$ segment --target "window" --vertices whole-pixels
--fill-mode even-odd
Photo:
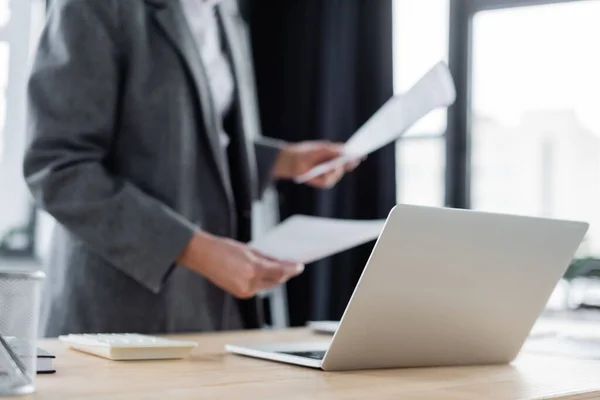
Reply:
[[[400,142],[397,147],[397,159],[398,167],[397,171],[398,195],[399,201],[405,204],[414,204],[428,206],[442,206],[444,201],[445,153],[445,140],[441,138],[428,138],[420,140],[414,139],[408,139]]]
[[[22,160],[26,142],[25,123],[25,87],[28,71],[28,64],[36,35],[41,29],[45,5],[43,0],[0,0],[0,190],[2,194],[0,198],[0,256],[28,254],[33,251],[32,218],[34,214],[28,192],[21,173]]]
[[[394,18],[394,92],[401,93],[408,89],[430,68],[437,62],[441,60],[448,61],[449,0],[393,0]],[[446,110],[436,110],[418,122],[407,132],[407,136],[422,135],[443,134],[446,128]]]
[[[582,220],[592,225],[565,277],[558,285],[548,307],[561,310],[587,305],[596,306],[598,280],[593,275],[600,276],[600,184],[600,119],[597,110],[600,104],[595,95],[600,89],[600,58],[595,41],[600,32],[597,20],[600,15],[600,0],[453,0],[451,4],[450,49],[450,63],[457,86],[458,97],[449,118],[447,162],[447,205],[487,211]]]
[[[448,61],[449,0],[394,0],[394,92],[403,93],[409,88],[432,66],[440,60]],[[423,118],[407,131],[403,137],[397,144],[397,198],[399,203],[440,206],[444,203],[445,140],[443,136],[446,130],[447,120],[447,110],[436,110]]]
[[[600,37],[600,0],[573,2],[481,11],[474,14],[472,27],[471,182],[471,206],[475,209],[589,221],[591,225],[588,236],[580,251],[581,256],[600,257],[600,122],[598,95],[600,88],[600,56],[595,38]]]
[[[9,36],[9,29],[8,25],[11,18],[11,13],[8,0],[0,0],[0,132],[4,133],[4,128],[6,120],[6,106],[8,83],[8,77],[10,57],[10,46],[7,40]],[[1,160],[3,152],[4,135],[0,133],[0,160]]]
[[[5,41],[0,41],[0,132],[4,132],[6,121],[6,109],[8,82],[8,76],[10,57],[10,45]],[[0,135],[0,159],[1,161],[4,140],[3,137],[5,135]]]

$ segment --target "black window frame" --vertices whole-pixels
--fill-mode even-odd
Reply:
[[[449,109],[446,136],[446,174],[445,203],[447,207],[467,209],[471,208],[471,154],[470,150],[471,122],[471,76],[472,54],[472,27],[473,17],[479,12],[483,11],[574,2],[581,2],[590,0],[450,0],[449,67],[454,78],[457,89],[457,97],[454,105]]]

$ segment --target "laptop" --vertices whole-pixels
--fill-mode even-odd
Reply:
[[[337,329],[329,340],[319,342],[232,344],[226,346],[226,351],[240,355],[332,371],[396,368],[496,364],[510,363],[515,359],[558,282],[565,273],[588,229],[588,223],[445,208],[399,205],[390,212]]]

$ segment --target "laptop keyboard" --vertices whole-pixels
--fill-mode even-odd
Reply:
[[[294,356],[313,359],[319,360],[323,359],[326,353],[326,351],[307,351],[303,352],[282,352],[282,354],[292,355]]]

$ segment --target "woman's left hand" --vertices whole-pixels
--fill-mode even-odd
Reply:
[[[295,144],[292,144],[283,149],[275,163],[274,174],[277,179],[294,179],[304,174],[320,164],[341,156],[344,145],[325,141],[306,141]],[[320,188],[329,188],[333,186],[342,178],[344,174],[356,168],[359,164],[361,160],[357,160],[341,165],[326,173],[309,180],[306,184]]]

